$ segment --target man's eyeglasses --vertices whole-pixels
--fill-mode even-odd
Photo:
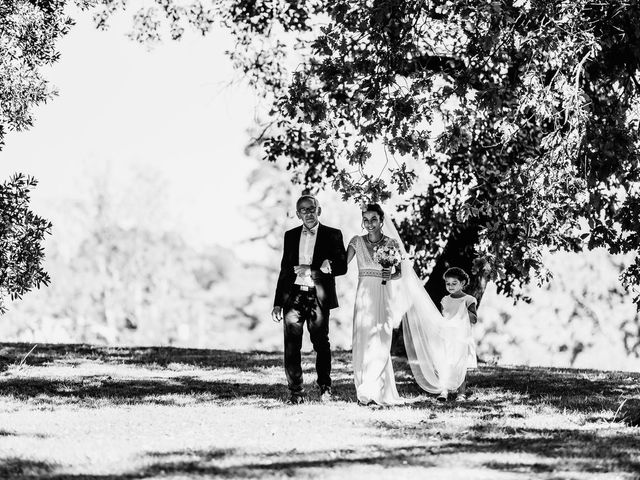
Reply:
[[[299,214],[304,215],[311,213],[315,213],[316,211],[316,207],[310,207],[308,208],[301,208],[297,210]]]

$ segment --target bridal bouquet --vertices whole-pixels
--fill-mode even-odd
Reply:
[[[384,268],[390,268],[398,266],[401,263],[402,259],[401,253],[397,246],[393,244],[388,244],[382,246],[376,247],[374,250],[373,260],[380,264]],[[386,280],[383,279],[382,284],[384,285],[386,284]]]

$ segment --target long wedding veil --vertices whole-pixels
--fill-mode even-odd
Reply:
[[[394,328],[402,322],[404,342],[408,360],[416,381],[421,388],[430,393],[439,393],[445,390],[455,390],[463,383],[466,374],[468,345],[468,336],[470,329],[468,317],[459,314],[452,319],[445,320],[425,289],[423,283],[414,270],[412,262],[390,216],[385,212],[384,228],[386,235],[397,241],[403,258],[401,266],[402,274],[400,279],[389,282],[389,286],[392,290],[392,310],[394,314]]]

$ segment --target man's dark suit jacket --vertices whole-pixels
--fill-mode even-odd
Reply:
[[[335,287],[335,276],[344,275],[347,270],[346,251],[344,245],[341,230],[318,224],[317,236],[311,266],[311,275],[316,286],[316,296],[321,307],[330,309],[338,307],[337,297]],[[280,273],[277,284],[274,302],[274,306],[279,306],[286,309],[291,298],[295,280],[294,266],[299,265],[299,250],[302,226],[286,231],[284,238],[284,247]],[[319,270],[325,258],[331,262],[331,274],[326,274]]]

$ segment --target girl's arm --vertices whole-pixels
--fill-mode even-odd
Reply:
[[[473,303],[469,305],[468,306],[467,308],[468,312],[471,325],[472,324],[476,324],[478,320],[477,314],[476,305],[477,304]]]

